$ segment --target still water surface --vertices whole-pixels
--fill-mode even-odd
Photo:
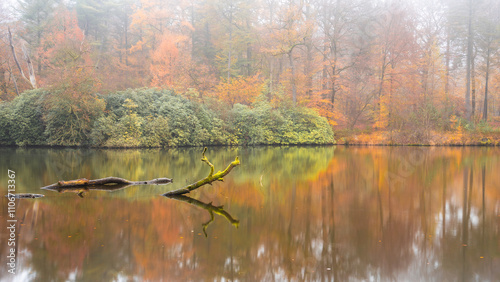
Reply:
[[[0,148],[0,190],[2,195],[0,218],[0,281],[214,281],[240,280],[244,281],[500,281],[500,148],[336,147],[289,147],[209,148],[207,156],[217,169],[222,169],[239,155],[241,162],[222,182],[193,191],[189,198],[171,199],[159,196],[165,192],[182,187],[206,176],[210,169],[200,161],[201,149],[137,150],[27,149]],[[38,189],[54,182],[80,178],[95,179],[114,175],[132,180],[146,180],[162,177],[174,178],[174,183],[167,185],[135,186],[113,191],[87,191],[81,199],[75,191],[60,193]],[[16,192],[42,193],[46,197],[38,199],[16,200],[17,246],[16,276],[9,274],[7,265],[7,201],[3,196],[7,190],[7,168],[16,171]]]

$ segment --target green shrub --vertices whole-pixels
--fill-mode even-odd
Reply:
[[[222,105],[214,101],[208,103],[211,107],[188,100],[167,90],[149,89],[131,89],[106,95],[81,94],[68,88],[51,93],[40,90],[26,92],[11,102],[0,104],[0,144],[35,145],[85,145],[111,147],[154,147],[177,146],[285,144],[334,144],[333,132],[328,122],[314,111],[299,107],[287,107],[284,102],[279,108],[274,108],[264,98],[249,106],[237,104],[231,109],[220,110]]]
[[[42,108],[43,101],[47,94],[44,90],[31,90],[23,93],[5,106],[11,108],[10,113],[11,127],[10,136],[15,144],[19,146],[32,145],[42,145],[46,143],[45,126],[43,119],[43,106]]]
[[[46,126],[45,134],[47,135],[47,143],[51,145],[77,146],[92,143],[89,139],[93,124],[102,114],[105,106],[104,101],[95,96],[90,94],[86,95],[71,95],[61,92],[55,92],[50,95],[46,101],[45,105],[46,109],[44,115],[44,119]]]
[[[332,130],[326,119],[320,116],[312,110],[300,107],[282,108],[275,109],[268,103],[264,101],[259,101],[253,105],[253,108],[239,104],[235,104],[232,110],[232,125],[234,132],[239,144],[252,145],[269,144],[267,145],[280,144],[284,145],[291,144],[331,144],[335,143]]]
[[[163,147],[168,145],[168,119],[164,117],[160,116],[155,118],[151,116],[149,118],[145,119],[142,128],[142,134],[141,145],[145,147]]]
[[[8,103],[0,103],[0,145],[10,145],[14,144],[13,139],[11,135],[11,131],[12,123],[11,118],[12,112],[10,108]]]

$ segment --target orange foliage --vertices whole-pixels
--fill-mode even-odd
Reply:
[[[45,87],[60,83],[60,79],[79,69],[87,76],[106,77],[102,87],[109,91],[141,86],[168,87],[202,102],[204,96],[211,96],[232,105],[236,103],[251,104],[260,93],[264,79],[269,85],[271,102],[285,105],[294,96],[298,105],[311,107],[328,119],[331,125],[348,129],[367,128],[382,130],[401,130],[405,128],[423,128],[427,131],[449,129],[449,115],[464,116],[463,103],[456,103],[465,91],[463,83],[464,67],[456,61],[462,55],[459,50],[449,51],[450,30],[441,30],[448,18],[432,14],[444,15],[449,12],[445,6],[431,7],[426,2],[417,8],[394,0],[358,10],[350,1],[331,2],[275,1],[234,1],[140,0],[100,6],[89,2],[86,8],[101,12],[103,8],[116,9],[117,13],[105,21],[88,18],[85,12],[70,10],[66,4],[58,3],[54,13],[46,16],[49,22],[37,25],[41,33],[37,34],[30,19],[21,17],[18,22],[8,19],[11,29],[38,48],[32,51],[40,87]],[[0,57],[5,59],[0,61],[0,98],[9,100],[15,96],[14,78],[21,92],[26,89],[12,60],[5,27],[0,27]],[[477,115],[470,121],[477,123],[482,111],[485,69],[484,50],[478,50],[476,72]],[[489,113],[491,119],[499,115],[497,104],[500,82],[497,69],[493,65],[490,69],[489,92]],[[17,38],[15,44],[19,54],[22,41]],[[227,74],[234,77],[226,81],[219,81]],[[283,93],[275,96],[276,89],[281,89]],[[0,16],[9,17],[0,8]],[[87,39],[79,26],[85,27]],[[425,116],[431,109],[432,119]],[[492,52],[492,62],[498,54]],[[41,42],[34,42],[41,35]]]
[[[182,65],[188,63],[189,58],[187,58],[185,53],[179,54],[179,46],[186,44],[187,38],[186,36],[165,32],[161,38],[161,42],[157,48],[152,51],[152,60],[150,68],[152,75],[152,86],[174,86],[174,84],[186,84],[182,83],[185,79],[182,70],[183,69]]]
[[[57,10],[52,21],[49,25],[50,27],[41,41],[41,45],[38,49],[41,58],[44,70],[42,74],[41,85],[46,86],[52,85],[59,81],[63,78],[79,76],[90,76],[93,67],[93,63],[90,54],[90,46],[86,41],[83,31],[79,28],[77,18],[76,12],[68,10],[63,7]]]
[[[262,92],[264,85],[258,74],[250,77],[243,77],[231,78],[229,82],[227,81],[221,81],[215,88],[211,94],[214,97],[222,101],[231,105],[238,103],[248,105],[252,104],[255,100]]]

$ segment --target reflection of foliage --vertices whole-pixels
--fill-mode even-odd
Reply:
[[[185,202],[195,206],[199,207],[208,211],[210,215],[210,220],[202,224],[205,237],[207,237],[207,233],[206,230],[210,224],[214,221],[214,213],[221,216],[225,218],[234,226],[238,228],[240,221],[233,218],[229,213],[225,211],[223,206],[214,206],[211,202],[207,204],[198,200],[182,195],[173,195],[171,196],[166,196],[169,198]]]
[[[468,272],[479,280],[499,280],[493,264],[499,259],[498,204],[500,200],[499,148],[478,148],[336,147],[293,147],[267,148],[214,148],[211,160],[215,166],[226,164],[237,154],[245,160],[227,181],[205,189],[197,195],[202,202],[225,207],[240,219],[238,232],[224,220],[216,219],[210,223],[207,239],[203,239],[201,221],[211,219],[204,209],[158,197],[158,190],[133,187],[113,193],[94,191],[94,195],[107,197],[90,197],[84,201],[62,193],[56,197],[49,195],[38,201],[19,201],[18,214],[22,216],[19,239],[21,260],[39,281],[68,280],[75,274],[77,280],[110,280],[129,279],[157,281],[218,280],[229,279],[249,281],[278,280],[335,281],[368,280],[376,273],[383,280],[405,281],[414,279],[460,281],[464,263]],[[75,149],[53,150],[0,148],[0,166],[14,168],[19,179],[18,192],[36,192],[38,187],[50,183],[57,173],[49,163],[66,158],[71,169],[65,172],[64,180],[81,176],[92,178],[113,175],[138,179],[149,179],[160,173],[178,179],[182,183],[206,176],[207,167],[199,165],[199,149],[91,150],[86,155]],[[474,168],[472,186],[467,186],[467,212],[471,214],[468,223],[463,218],[463,169]],[[386,171],[402,172],[403,182],[388,185],[383,178]],[[468,246],[464,248],[461,234],[464,227],[468,229]],[[415,166],[410,170],[399,171],[405,161]],[[5,176],[0,174],[0,191],[5,191]],[[485,166],[485,183],[483,191],[481,171]],[[258,182],[264,168],[263,186]],[[418,161],[412,160],[414,151],[418,153]],[[307,168],[306,176],[299,172]],[[470,185],[470,176],[464,184]]]

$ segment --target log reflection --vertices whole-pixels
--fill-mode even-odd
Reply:
[[[90,192],[91,191],[106,191],[111,192],[124,189],[133,186],[138,185],[136,184],[109,184],[105,185],[95,185],[89,186],[61,187],[46,187],[40,188],[44,190],[55,191],[61,193],[74,193],[78,196],[82,198],[84,198],[86,194]]]
[[[190,204],[206,210],[210,215],[210,220],[202,224],[203,230],[205,237],[208,237],[206,230],[210,224],[214,221],[214,213],[223,217],[227,219],[234,227],[238,228],[239,224],[239,220],[233,218],[229,213],[225,211],[223,206],[214,206],[211,202],[207,204],[198,200],[182,195],[174,195],[170,196],[164,196],[169,198],[188,203]]]
[[[86,192],[88,192],[91,190],[108,191],[109,192],[124,189],[130,186],[141,185],[163,185],[172,183],[172,179],[168,178],[159,178],[151,180],[143,181],[131,181],[126,179],[115,177],[107,177],[99,179],[91,180],[83,178],[75,180],[65,181],[61,180],[56,183],[40,188],[40,189],[60,192],[61,193],[69,192],[76,193],[79,197],[84,198]]]

